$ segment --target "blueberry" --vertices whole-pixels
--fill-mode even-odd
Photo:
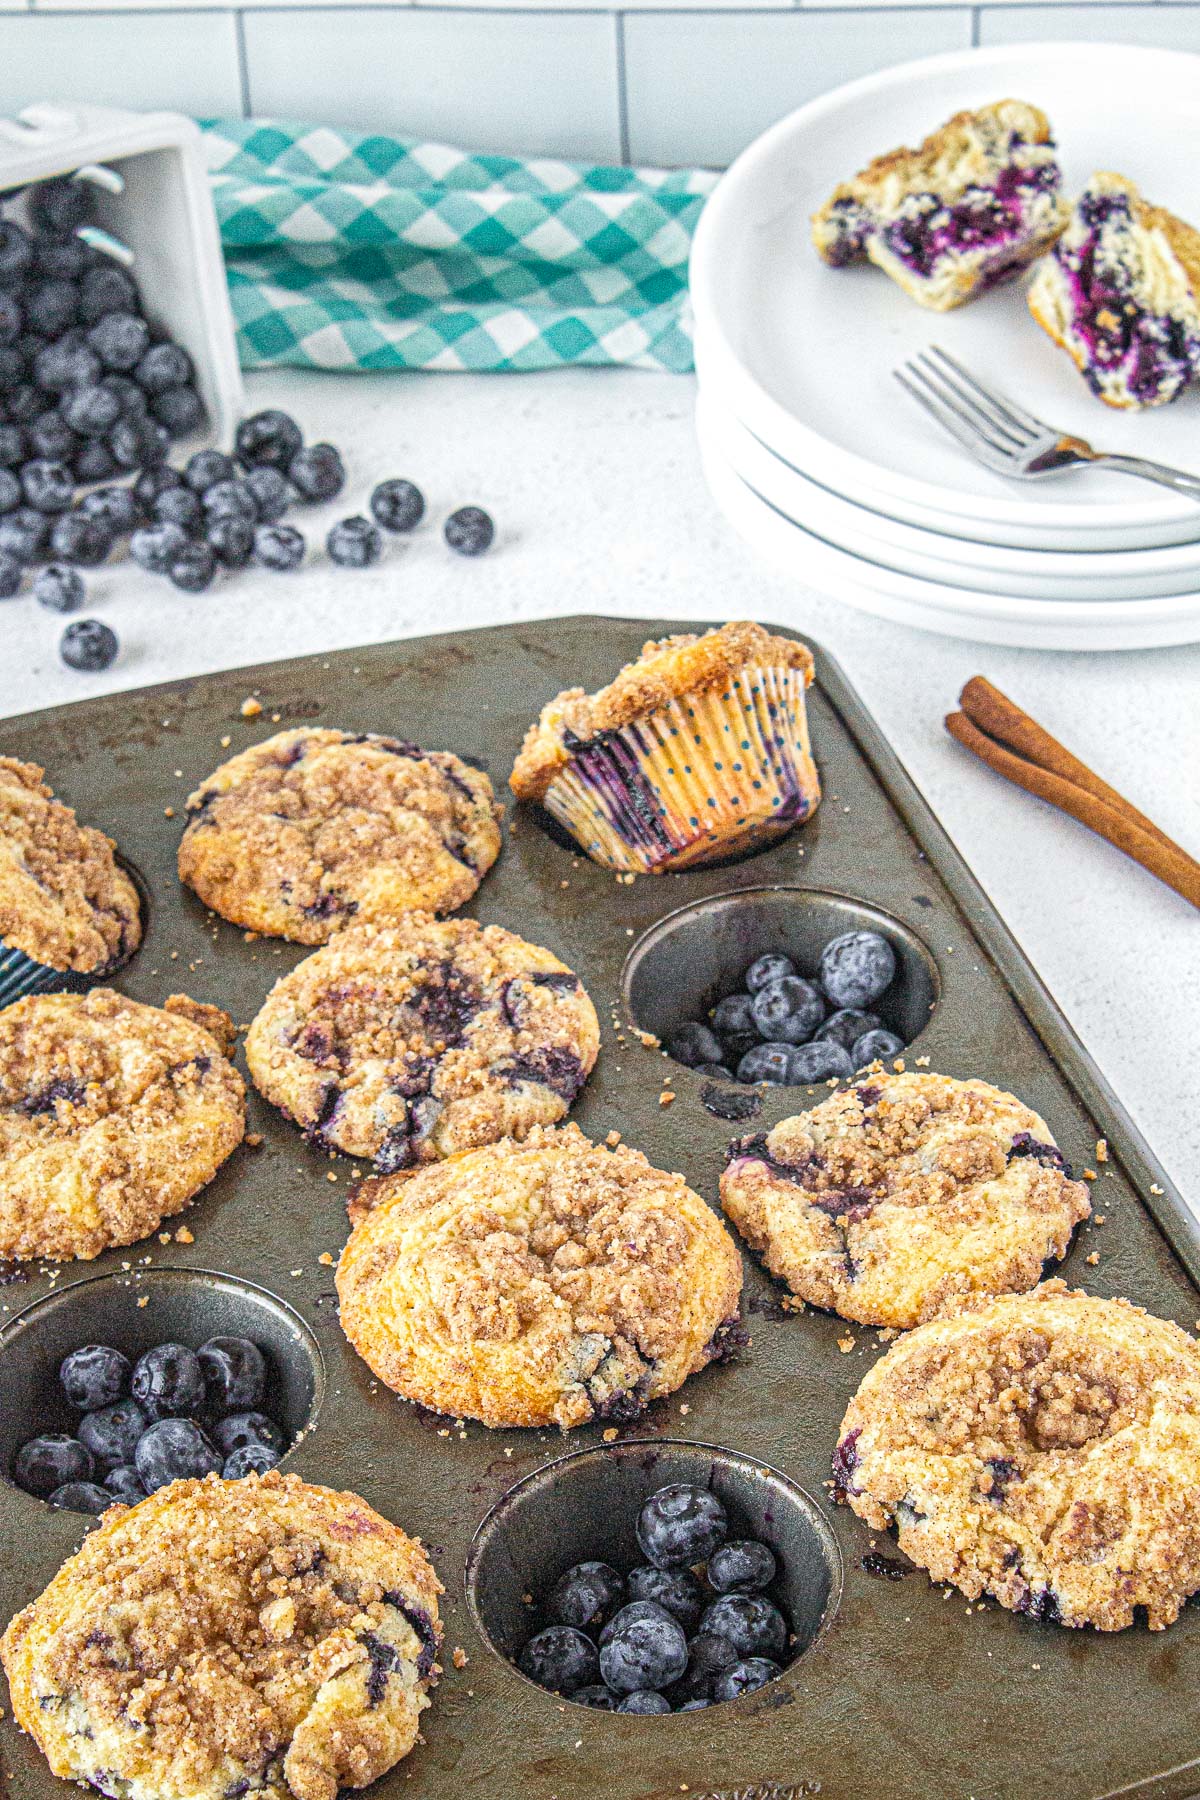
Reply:
[[[134,369],[134,378],[139,386],[149,394],[156,395],[170,389],[190,385],[195,377],[192,361],[186,350],[171,341],[151,345]]]
[[[672,1710],[671,1705],[662,1694],[651,1690],[636,1690],[625,1695],[618,1704],[616,1710],[621,1713],[628,1713],[644,1715],[654,1715],[669,1714]]]
[[[80,289],[73,280],[52,279],[40,282],[28,290],[25,306],[26,321],[32,330],[49,339],[58,339],[74,325],[79,315]]]
[[[185,485],[180,471],[166,463],[141,470],[132,485],[132,493],[139,506],[147,517],[151,515],[154,503],[161,494],[171,488],[179,488]]]
[[[403,477],[382,481],[372,491],[369,503],[371,514],[379,525],[392,532],[407,532],[413,530],[424,514],[425,504],[424,496],[415,484]]]
[[[472,557],[480,555],[488,549],[494,539],[495,529],[493,520],[483,509],[473,506],[467,506],[456,510],[446,520],[443,529],[443,535],[448,546],[459,554]]]
[[[676,1701],[710,1695],[714,1677],[737,1660],[738,1654],[732,1644],[725,1638],[713,1633],[700,1632],[688,1639],[688,1663],[683,1675],[672,1689],[672,1697]]]
[[[729,1081],[735,1080],[735,1076],[730,1068],[723,1063],[704,1062],[695,1066],[695,1072],[706,1076],[712,1079],[719,1079]]]
[[[727,1531],[727,1517],[721,1502],[707,1489],[684,1483],[666,1485],[651,1495],[639,1512],[636,1529],[637,1539],[649,1562],[662,1569],[677,1568],[705,1560],[724,1539]]]
[[[13,598],[19,591],[23,576],[23,564],[21,560],[7,551],[0,550],[0,599]]]
[[[106,369],[118,372],[129,372],[135,368],[150,347],[150,333],[145,321],[136,314],[128,311],[112,311],[104,314],[87,332],[87,341]]]
[[[882,1025],[877,1015],[854,1008],[842,1008],[829,1015],[814,1035],[815,1040],[821,1042],[829,1040],[838,1044],[849,1054],[860,1036],[869,1031],[877,1029]]]
[[[725,1050],[735,1059],[758,1042],[760,1035],[752,1013],[753,998],[749,993],[741,992],[727,995],[718,1003],[710,1015],[713,1029],[721,1040]]]
[[[26,424],[40,412],[44,405],[44,397],[42,391],[31,381],[27,381],[8,392],[6,399],[7,410],[10,423],[14,425]]]
[[[26,565],[34,561],[45,547],[49,536],[50,518],[29,507],[24,506],[0,519],[0,549],[13,556]]]
[[[105,561],[112,546],[112,535],[103,521],[80,510],[75,510],[61,515],[55,520],[50,533],[50,549],[52,554],[66,562],[85,567],[96,567]]]
[[[118,654],[119,642],[115,633],[105,624],[93,618],[73,622],[64,630],[59,647],[60,657],[66,665],[82,672],[99,672],[110,666]]]
[[[22,490],[18,479],[7,467],[0,467],[0,515],[11,513],[21,506],[23,499]]]
[[[280,1453],[268,1445],[260,1443],[245,1444],[233,1451],[225,1461],[222,1471],[223,1477],[230,1480],[240,1479],[251,1473],[263,1474],[277,1465],[280,1459]]]
[[[693,1067],[702,1062],[722,1063],[724,1052],[721,1043],[706,1024],[688,1020],[677,1027],[666,1040],[666,1048],[669,1056],[675,1061],[689,1067]]]
[[[305,541],[301,533],[291,526],[276,524],[259,526],[255,532],[254,547],[255,560],[265,568],[281,572],[292,571],[300,565],[305,551]]]
[[[267,1365],[262,1351],[253,1341],[241,1336],[216,1336],[203,1343],[196,1353],[205,1383],[208,1407],[214,1411],[224,1413],[245,1411],[257,1407],[263,1398],[267,1376]]]
[[[649,1564],[633,1568],[627,1579],[628,1592],[631,1600],[654,1601],[674,1617],[686,1632],[694,1630],[703,1610],[704,1596],[701,1584],[688,1568],[662,1569]]]
[[[0,221],[0,285],[5,287],[19,283],[33,262],[33,245],[28,233],[14,221]]]
[[[179,1343],[169,1341],[146,1350],[134,1367],[131,1380],[131,1391],[152,1421],[195,1413],[204,1405],[205,1387],[202,1369],[195,1352]]]
[[[188,486],[198,495],[204,494],[215,485],[233,481],[238,473],[231,457],[215,449],[205,449],[197,452],[189,458],[184,468],[184,478]]]
[[[112,1501],[134,1506],[147,1496],[136,1469],[132,1463],[119,1465],[108,1472],[103,1483]]]
[[[212,546],[206,541],[188,543],[176,552],[167,569],[167,575],[173,585],[185,592],[203,592],[210,586],[216,573],[217,559]]]
[[[193,386],[183,386],[167,389],[153,396],[149,405],[154,417],[171,438],[182,438],[197,430],[205,420],[206,414],[202,399]]]
[[[148,1494],[177,1479],[196,1478],[221,1471],[224,1459],[193,1420],[177,1417],[165,1417],[150,1425],[138,1442],[135,1457],[136,1471]]]
[[[751,1047],[739,1061],[736,1072],[738,1081],[746,1084],[791,1085],[791,1057],[794,1046],[780,1043],[764,1043]]]
[[[18,1450],[13,1467],[13,1480],[18,1487],[31,1494],[44,1497],[64,1483],[90,1480],[94,1471],[93,1459],[86,1447],[75,1438],[64,1434],[45,1434],[29,1440]]]
[[[214,1441],[226,1457],[246,1445],[264,1445],[281,1453],[285,1446],[284,1433],[274,1420],[257,1410],[246,1410],[229,1414],[215,1425],[213,1432]]]
[[[239,569],[248,565],[252,559],[254,547],[254,525],[238,517],[223,517],[215,520],[207,528],[205,539],[219,563],[230,569]]]
[[[297,451],[288,465],[287,471],[289,479],[303,500],[314,503],[330,500],[340,492],[345,482],[345,472],[339,453],[331,444],[319,443]]]
[[[332,561],[342,566],[356,568],[366,567],[376,562],[382,554],[383,542],[379,529],[364,517],[357,515],[338,522],[329,530],[325,546]]]
[[[106,258],[101,264],[85,273],[80,281],[79,304],[79,315],[85,324],[93,325],[108,314],[127,314],[136,313],[138,302],[137,290],[132,280],[126,272]]]
[[[149,1422],[141,1407],[129,1396],[88,1414],[79,1423],[78,1436],[92,1454],[98,1466],[105,1468],[132,1461],[139,1440]]]
[[[782,1656],[787,1644],[787,1626],[782,1614],[772,1602],[760,1593],[725,1593],[705,1610],[701,1623],[702,1631],[725,1637],[734,1647],[740,1657]]]
[[[123,374],[109,373],[102,376],[99,384],[102,389],[117,399],[121,418],[145,418],[148,410],[146,396],[135,381]]]
[[[91,1411],[110,1406],[128,1392],[131,1364],[121,1352],[107,1345],[91,1344],[80,1347],[68,1354],[60,1364],[59,1379],[67,1399],[72,1406],[83,1411]]]
[[[40,348],[33,359],[32,370],[35,385],[45,393],[63,395],[82,387],[90,387],[98,382],[102,371],[99,360],[85,343],[78,343],[65,338]]]
[[[545,1604],[545,1616],[555,1623],[585,1628],[604,1624],[624,1599],[625,1583],[616,1569],[601,1561],[584,1561],[566,1570],[551,1589]]]
[[[647,1689],[658,1690],[677,1680],[684,1672],[687,1662],[687,1646],[684,1632],[676,1620],[662,1608],[648,1602],[634,1602],[617,1613],[602,1633],[599,1660],[602,1678],[613,1692],[624,1694]]]
[[[87,516],[98,519],[108,526],[110,533],[114,538],[130,533],[137,527],[139,510],[133,490],[122,486],[111,486],[98,489],[83,497],[79,504],[79,510]]]
[[[831,940],[822,951],[820,970],[821,987],[835,1007],[862,1008],[868,1006],[885,992],[895,975],[896,961],[891,945],[879,933],[868,931],[851,931]]]
[[[60,411],[52,410],[43,413],[36,419],[29,423],[26,429],[30,450],[35,458],[65,463],[70,462],[80,446],[80,440],[71,429]]]
[[[28,504],[36,510],[48,514],[61,513],[69,510],[74,500],[74,482],[70,469],[55,460],[35,459],[25,463],[21,473],[22,485]]]
[[[145,417],[125,416],[114,427],[109,438],[109,446],[117,462],[125,469],[154,467],[166,460],[169,447],[169,435],[162,426]]]
[[[299,426],[289,415],[277,409],[268,409],[252,415],[238,426],[235,439],[236,455],[241,462],[250,466],[266,465],[284,471],[302,447],[303,439]]]
[[[234,518],[244,522],[255,523],[258,519],[258,511],[253,492],[244,480],[232,478],[214,482],[203,492],[202,500],[205,516],[210,520]]]
[[[123,414],[118,394],[98,383],[93,385],[75,389],[67,394],[62,403],[62,415],[69,429],[82,436],[104,436]]]
[[[22,333],[23,316],[20,304],[15,296],[11,291],[0,288],[0,344],[8,346],[15,343]]]
[[[245,475],[243,484],[250,493],[255,505],[257,520],[261,523],[272,523],[284,515],[295,497],[294,492],[284,475],[277,469],[268,465],[251,467]]]
[[[119,468],[106,443],[96,438],[84,441],[73,460],[72,469],[77,485],[88,486],[95,482],[108,481],[117,473]]]
[[[26,434],[21,426],[10,422],[0,426],[0,466],[8,470],[20,465],[28,457],[28,442]]]
[[[0,345],[0,397],[16,389],[22,384],[26,366],[25,356],[19,344]],[[4,417],[5,405],[0,398],[0,417]]]
[[[745,988],[753,995],[769,983],[796,974],[795,966],[791,959],[781,953],[767,953],[756,959],[747,969],[743,979]]]
[[[777,1565],[775,1555],[767,1545],[754,1540],[729,1540],[710,1557],[706,1572],[710,1586],[721,1593],[752,1593],[766,1588],[774,1577]]]
[[[518,1656],[518,1666],[527,1677],[544,1688],[563,1694],[571,1694],[581,1687],[594,1684],[600,1671],[595,1644],[581,1631],[568,1625],[552,1625],[536,1633],[526,1644]]]
[[[875,1060],[892,1060],[905,1049],[904,1041],[895,1034],[884,1029],[876,1029],[865,1033],[856,1041],[850,1054],[851,1071],[863,1068]]]
[[[151,505],[151,516],[155,521],[177,525],[187,534],[199,527],[203,514],[203,507],[199,495],[187,486],[171,486],[161,492]]]
[[[813,984],[798,976],[785,976],[769,982],[755,992],[752,1004],[753,1017],[763,1038],[768,1041],[801,1044],[809,1041],[825,1014],[825,1005],[819,992]]]
[[[85,272],[89,252],[87,246],[76,236],[69,234],[42,233],[33,242],[33,266],[37,273],[48,278],[78,280]]]
[[[187,534],[177,525],[169,523],[158,523],[133,532],[130,544],[130,553],[137,564],[148,572],[156,574],[166,574],[173,560],[188,544]]]
[[[47,1498],[47,1504],[53,1507],[99,1516],[113,1503],[113,1496],[102,1487],[91,1481],[72,1481],[59,1486]]]
[[[41,230],[56,233],[73,232],[88,219],[90,211],[90,196],[87,184],[63,175],[41,182],[30,189],[28,199],[29,212],[32,222]]]
[[[836,1042],[825,1040],[796,1045],[792,1048],[789,1069],[789,1085],[802,1085],[830,1079],[847,1079],[854,1071],[855,1065],[846,1051]]]
[[[763,1686],[775,1679],[783,1672],[777,1661],[764,1656],[754,1656],[737,1662],[716,1677],[712,1689],[712,1699],[716,1704],[729,1701]]]
[[[711,1700],[702,1696],[696,1696],[681,1703],[676,1709],[680,1713],[709,1708]]]
[[[617,1699],[603,1683],[595,1683],[575,1689],[571,1696],[575,1703],[585,1705],[597,1710],[613,1711],[617,1709]]]
[[[38,603],[52,610],[65,613],[77,610],[86,598],[85,582],[77,570],[64,564],[51,564],[39,571],[34,581],[33,592]]]

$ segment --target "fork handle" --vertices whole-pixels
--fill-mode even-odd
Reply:
[[[1200,477],[1144,458],[1114,454],[1101,454],[1094,458],[1095,465],[1149,480],[1167,488],[1187,498],[1200,502]]]

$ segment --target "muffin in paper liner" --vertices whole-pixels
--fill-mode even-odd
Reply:
[[[127,963],[142,942],[143,902],[138,886],[115,853],[114,845],[102,832],[78,823],[72,810],[54,798],[39,766],[0,756],[0,1008],[24,996],[52,991],[83,992]]]
[[[573,689],[552,701],[527,735],[510,782],[518,798],[539,800],[597,864],[624,872],[666,872],[704,865],[762,847],[811,815],[821,795],[809,741],[805,696],[814,665],[806,646],[748,622],[728,625],[700,636],[684,635],[645,645],[640,657],[594,697]]]

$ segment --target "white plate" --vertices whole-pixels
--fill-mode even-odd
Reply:
[[[701,446],[702,463],[709,488],[725,517],[751,547],[796,580],[873,616],[949,636],[1010,647],[1092,651],[1160,648],[1200,642],[1200,594],[1125,602],[1043,602],[1009,595],[985,595],[907,577],[849,553],[796,525],[754,493],[712,446]]]
[[[1194,389],[1173,406],[1135,415],[1115,412],[1093,398],[1071,363],[1030,318],[1019,282],[1000,288],[945,316],[925,312],[871,265],[831,271],[808,241],[808,217],[835,185],[880,151],[918,140],[957,110],[1013,94],[1042,106],[1052,121],[1071,194],[1098,168],[1117,168],[1139,182],[1152,199],[1192,218],[1200,217],[1200,58],[1185,53],[1100,44],[1025,45],[955,53],[895,68],[835,90],[773,126],[736,160],[703,210],[692,255],[691,289],[697,324],[697,367],[701,378],[772,450],[851,500],[923,527],[1005,544],[1070,549],[1180,543],[1200,538],[1200,508],[1160,488],[1113,475],[1077,473],[1039,484],[1010,484],[974,463],[900,391],[890,372],[904,358],[935,340],[1054,424],[1116,450],[1143,454],[1185,468],[1200,468],[1200,390]]]
[[[842,548],[907,574],[949,585],[1039,599],[1116,601],[1178,594],[1200,587],[1200,544],[1135,551],[1091,551],[1059,552],[1006,548],[935,534],[891,519],[842,499],[777,458],[708,392],[702,390],[696,405],[696,429],[702,446],[713,449],[760,496],[795,523]]]

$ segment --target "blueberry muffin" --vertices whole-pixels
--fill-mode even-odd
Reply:
[[[522,1144],[508,1139],[405,1179],[370,1180],[353,1207],[357,1222],[336,1270],[341,1324],[354,1347],[379,1378],[401,1395],[439,1412],[478,1419],[489,1426],[576,1426],[593,1419],[629,1420],[743,1339],[737,1316],[743,1275],[738,1251],[716,1216],[677,1174],[663,1173],[632,1147],[594,1145],[572,1124],[557,1130],[535,1128]]]
[[[1013,1096],[978,1080],[961,1081],[930,1073],[885,1074],[880,1071],[761,1135],[734,1141],[721,1182],[722,1204],[735,1226],[797,1297],[856,1322],[906,1328],[937,1315],[953,1297],[969,1292],[1022,1291],[1037,1283],[1046,1259],[1064,1257],[1074,1226],[1091,1212],[1085,1185],[1073,1179],[1043,1120]]]
[[[114,843],[98,830],[79,824],[73,811],[55,798],[38,765],[0,756],[0,1005],[21,993],[56,984],[54,974],[102,977],[124,963],[136,950],[143,936],[138,893],[128,875],[114,862]]]
[[[555,955],[499,927],[412,912],[391,928],[350,927],[276,983],[246,1036],[246,1056],[251,1075],[260,1091],[319,1144],[371,1161],[381,1174],[408,1169],[561,1119],[584,1084],[599,1051],[596,1011],[577,977]]]
[[[447,752],[427,752],[395,738],[325,729],[283,731],[225,762],[187,802],[189,821],[179,848],[179,875],[209,907],[236,925],[305,944],[324,944],[349,923],[390,923],[413,907],[443,914],[466,905],[500,852],[500,811],[488,776]]]
[[[1200,233],[1167,211],[1143,201],[1135,184],[1119,174],[1095,173],[1076,204],[1069,224],[1052,255],[1041,264],[1030,285],[1027,302],[1036,321],[1072,358],[1093,393],[1112,408],[1137,409],[1165,404],[1177,398],[1200,374]]]
[[[1054,1280],[1020,1296],[964,1297],[942,1317],[903,1336],[866,1375],[844,1417],[833,1464],[837,1489],[874,1531],[897,1527],[900,1548],[939,1583],[952,1583],[973,1600],[989,1593],[1006,1608],[1040,1620],[1113,1632],[1128,1627],[1141,1607],[1151,1630],[1166,1628],[1200,1584],[1200,1346],[1176,1325],[1150,1315],[1126,1301],[1095,1298]]]
[[[1052,245],[1067,222],[1068,208],[1060,193],[1061,174],[1047,119],[1037,107],[1009,99],[955,115],[914,150],[903,147],[880,156],[849,181],[840,184],[812,219],[812,241],[823,260],[836,269],[865,259],[876,265],[922,306],[943,313],[1016,273]]]
[[[0,1257],[90,1260],[109,1247],[134,1243],[179,1211],[207,1184],[241,1141],[244,1131],[245,1086],[231,1063],[233,1026],[220,1010],[173,995],[162,1009],[133,1001],[109,989],[95,988],[83,995],[29,996],[0,1012]]]
[[[698,635],[685,633],[645,644],[639,657],[593,696],[578,688],[564,691],[546,705],[526,736],[509,781],[518,799],[539,802],[571,833],[593,861],[620,871],[662,873],[744,853],[767,843],[811,815],[821,795],[809,741],[804,692],[815,672],[808,647],[750,622],[737,622]]]
[[[54,1774],[130,1800],[221,1800],[254,1794],[294,1800],[327,1800],[370,1784],[411,1750],[436,1668],[439,1582],[421,1546],[352,1493],[334,1491],[273,1472],[236,1481],[178,1480],[131,1509],[115,1505],[40,1595],[11,1622],[0,1644],[16,1721],[36,1740]]]

